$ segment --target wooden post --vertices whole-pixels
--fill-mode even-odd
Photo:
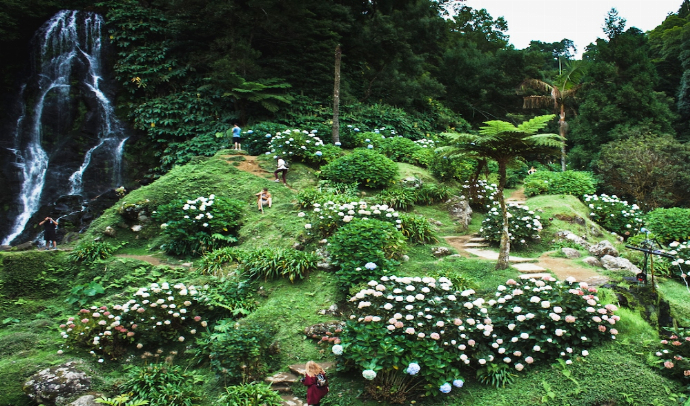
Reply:
[[[335,51],[335,76],[334,83],[333,106],[333,116],[332,139],[333,143],[339,143],[339,103],[340,81],[341,50],[340,45],[337,45]]]

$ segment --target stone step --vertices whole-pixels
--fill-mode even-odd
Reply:
[[[280,372],[264,379],[265,382],[270,383],[274,386],[281,384],[289,384],[297,382],[302,377],[290,372]]]
[[[467,248],[476,248],[489,247],[489,245],[488,243],[476,242],[467,242],[469,243],[465,243],[463,246]]]
[[[542,267],[532,263],[518,263],[513,265],[512,266],[512,267],[524,273],[540,273],[546,271],[546,269]]]
[[[467,240],[470,242],[486,242],[486,240],[482,237],[474,237]]]
[[[288,406],[305,406],[306,402],[301,400],[301,399],[291,394],[282,394],[280,395],[283,400],[283,405]]]
[[[492,260],[498,260],[498,253],[493,251],[478,249],[471,248],[464,250],[469,253],[485,259]],[[511,255],[508,262],[515,263],[535,262],[538,260],[534,258],[525,258],[513,256]]]
[[[540,279],[544,277],[553,277],[553,275],[549,273],[536,273],[534,274],[525,274],[519,275],[519,278],[522,279],[532,279],[532,278],[536,279]]]
[[[271,385],[271,389],[277,392],[282,393],[292,393],[292,387],[284,383],[280,383],[278,384],[273,384]]]

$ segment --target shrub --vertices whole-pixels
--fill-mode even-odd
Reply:
[[[439,241],[434,234],[432,225],[426,217],[407,214],[400,215],[401,224],[400,222],[400,230],[404,237],[406,237],[408,241],[420,244],[426,244]]]
[[[452,180],[463,181],[470,178],[476,170],[476,159],[465,158],[456,156],[448,156],[441,154],[434,153],[427,157],[428,161],[427,166],[432,176],[441,181],[448,181]]]
[[[399,136],[393,136],[395,137],[382,138],[377,144],[377,150],[384,155],[396,162],[400,162],[412,164],[415,164],[414,155],[416,151],[422,147],[418,144],[410,139]]]
[[[316,254],[312,252],[305,252],[292,249],[282,249],[262,248],[245,252],[241,259],[244,274],[252,278],[275,279],[281,277],[288,278],[292,283],[296,279],[304,279],[307,273],[316,269],[318,258]]]
[[[177,200],[159,207],[154,215],[155,219],[162,222],[161,226],[164,234],[171,240],[162,247],[169,253],[176,255],[186,255],[197,254],[227,246],[237,241],[235,235],[240,225],[244,202],[211,194],[209,197],[199,197],[193,200]]]
[[[273,326],[259,324],[245,325],[229,319],[219,321],[214,327],[213,332],[204,332],[196,341],[198,348],[194,350],[195,360],[200,363],[208,362],[214,371],[221,374],[232,382],[246,382],[263,379],[266,372],[269,359],[273,351],[271,345],[273,344],[276,331]]]
[[[464,188],[463,196],[467,197],[470,204],[477,210],[484,212],[492,208],[493,205],[497,203],[496,198],[497,200],[498,189],[496,184],[490,184],[486,181],[480,180],[475,183],[470,183],[469,181],[465,181],[462,187]]]
[[[339,228],[355,219],[376,219],[394,224],[397,228],[401,228],[399,216],[399,213],[392,208],[385,205],[377,205],[369,206],[367,202],[363,201],[352,201],[342,204],[327,200],[324,204],[314,203],[310,223],[305,224],[305,228],[309,233],[313,233],[322,238],[330,237]],[[305,217],[306,213],[300,212],[297,217]]]
[[[341,335],[342,345],[333,346],[332,351],[348,365],[361,370],[364,378],[372,381],[372,385],[378,385],[377,379],[388,374],[412,377],[425,388],[428,394],[448,393],[452,388],[464,385],[461,370],[469,365],[479,349],[479,343],[484,335],[489,336],[492,330],[491,323],[487,318],[483,299],[475,297],[472,290],[456,292],[447,278],[411,277],[384,276],[369,283],[370,287],[361,291],[349,300],[356,306]]]
[[[669,244],[669,254],[674,255],[675,259],[671,263],[673,271],[680,271],[681,278],[686,281],[687,275],[690,271],[690,241],[686,241],[682,243],[675,241]]]
[[[377,195],[377,199],[385,205],[398,210],[408,210],[414,207],[416,200],[416,194],[414,189],[403,187],[386,188]]]
[[[195,373],[183,369],[179,366],[162,363],[156,363],[144,366],[132,366],[129,370],[127,376],[128,380],[118,388],[123,393],[131,393],[132,401],[149,401],[148,406],[189,406],[201,404],[202,398],[201,388],[197,384],[203,383],[203,378]]]
[[[265,384],[253,382],[251,383],[226,387],[226,394],[222,395],[215,404],[221,406],[282,406],[283,400],[278,393],[271,388],[271,384]]]
[[[214,319],[222,317],[226,317],[228,313],[237,318],[249,315],[259,305],[254,296],[255,289],[252,286],[249,280],[242,277],[223,277],[219,278],[212,278],[207,289],[203,290],[199,293],[199,301],[206,304],[208,310],[204,313],[207,318]]]
[[[319,181],[319,188],[307,188],[300,191],[297,196],[298,204],[299,208],[305,209],[312,208],[315,202],[322,204],[330,201],[342,204],[358,198],[358,191],[356,183],[343,183],[324,181]]]
[[[635,204],[630,205],[627,201],[622,201],[616,195],[609,196],[605,194],[598,195],[584,195],[584,201],[588,206],[591,211],[590,216],[591,219],[606,229],[621,235],[632,235],[637,234],[644,223],[644,219],[640,208]]]
[[[121,325],[121,316],[115,316],[111,314],[107,306],[96,307],[94,306],[89,309],[81,309],[76,317],[69,317],[66,323],[59,326],[63,330],[61,334],[68,348],[73,347],[79,347],[90,348],[92,352],[108,356],[112,359],[117,359],[126,353],[128,344],[134,341],[134,331]]]
[[[498,287],[494,299],[488,302],[492,307],[490,313],[494,328],[494,333],[490,345],[496,357],[519,371],[537,361],[549,361],[559,358],[566,359],[566,364],[571,364],[571,358],[588,355],[587,349],[601,342],[613,339],[618,332],[613,326],[619,318],[612,313],[618,309],[613,305],[601,305],[596,294],[597,290],[584,283],[574,284],[574,278],[568,278],[566,284],[548,277],[538,280],[533,279],[517,282],[511,279],[504,285]]]
[[[656,236],[662,244],[667,244],[673,241],[677,241],[681,242],[690,240],[690,209],[680,208],[659,208],[648,213],[646,219],[646,225]]]
[[[667,338],[660,340],[660,348],[654,354],[657,359],[656,363],[663,372],[677,379],[682,379],[686,381],[690,380],[690,331],[680,328],[673,331],[667,331]]]
[[[536,215],[534,211],[529,210],[529,207],[513,203],[507,205],[509,228],[509,236],[511,245],[518,246],[522,246],[527,245],[530,240],[536,241],[540,239],[539,233],[543,228],[540,216]],[[500,242],[503,226],[503,220],[501,211],[499,206],[496,203],[487,214],[482,223],[482,228],[479,230],[482,237],[489,241],[496,242]]]
[[[109,258],[117,249],[107,242],[91,241],[79,243],[69,255],[70,260],[77,262],[82,262],[89,263],[100,259],[101,260]]]
[[[559,172],[539,171],[525,178],[524,185],[525,193],[528,197],[540,194],[562,194],[578,196],[582,196],[586,194],[593,194],[596,190],[596,182],[591,172],[571,171]]]
[[[218,276],[222,273],[223,266],[235,262],[239,262],[244,254],[244,251],[235,247],[225,247],[204,253],[201,259],[201,264],[198,270],[203,274],[210,274]]]
[[[359,185],[375,188],[378,187],[385,187],[393,183],[394,179],[397,175],[397,165],[390,159],[376,152],[362,149],[355,149],[353,153],[339,158],[332,162],[322,167],[321,177],[327,179],[338,182],[355,182]]]
[[[444,185],[439,185],[431,183],[423,183],[419,188],[415,189],[415,200],[417,204],[429,205],[439,203],[448,200],[452,194],[450,188]]]
[[[307,163],[322,163],[326,162],[326,158],[331,159],[335,156],[341,154],[340,148],[333,146],[328,147],[328,154],[324,155],[324,151],[326,147],[321,139],[316,136],[317,129],[310,131],[294,129],[275,133],[271,138],[269,147],[271,151],[266,154],[272,154],[283,157],[288,161],[299,161]]]

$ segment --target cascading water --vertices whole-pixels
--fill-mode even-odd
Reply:
[[[13,151],[16,158],[14,163],[21,181],[21,187],[18,198],[19,213],[14,220],[11,231],[3,238],[3,244],[9,244],[23,232],[31,218],[41,206],[62,195],[85,195],[85,175],[98,155],[102,173],[108,172],[110,176],[92,175],[99,185],[88,185],[91,192],[98,193],[104,188],[116,186],[121,182],[122,155],[126,136],[114,113],[112,104],[103,89],[103,47],[102,40],[103,20],[98,14],[74,11],[60,11],[40,28],[35,37],[37,52],[34,72],[25,86],[33,90],[33,97],[22,97],[21,114],[17,121]],[[52,117],[45,116],[48,109]],[[79,130],[74,129],[78,125],[82,126]],[[28,106],[26,100],[32,100]],[[81,104],[76,103],[78,97]]]

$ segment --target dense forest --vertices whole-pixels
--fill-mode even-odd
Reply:
[[[105,17],[111,46],[110,75],[117,85],[117,113],[128,122],[135,136],[127,145],[130,179],[155,177],[196,155],[211,155],[219,148],[214,134],[228,130],[234,121],[247,128],[268,128],[279,123],[319,129],[322,135],[332,132],[335,47],[342,51],[339,110],[340,124],[369,128],[380,125],[395,128],[403,137],[418,139],[431,132],[469,130],[484,121],[495,119],[517,122],[536,115],[555,112],[563,115],[563,123],[554,120],[549,129],[567,136],[568,168],[594,171],[614,193],[640,198],[635,188],[643,187],[652,208],[688,203],[688,141],[690,137],[690,66],[688,62],[690,5],[686,0],[655,29],[645,34],[635,27],[627,27],[625,18],[612,9],[603,25],[602,38],[586,47],[581,60],[573,60],[573,43],[567,39],[553,43],[534,42],[521,51],[508,44],[507,21],[458,2],[421,0],[341,1],[304,0],[282,1],[148,1],[118,0],[95,3],[80,1],[33,1],[3,0],[0,48],[4,58],[0,87],[5,105],[10,105],[29,61],[29,42],[37,27],[61,7],[95,11]],[[634,178],[630,167],[644,168],[651,153],[656,158],[651,180]],[[620,155],[620,150],[644,152]]]

